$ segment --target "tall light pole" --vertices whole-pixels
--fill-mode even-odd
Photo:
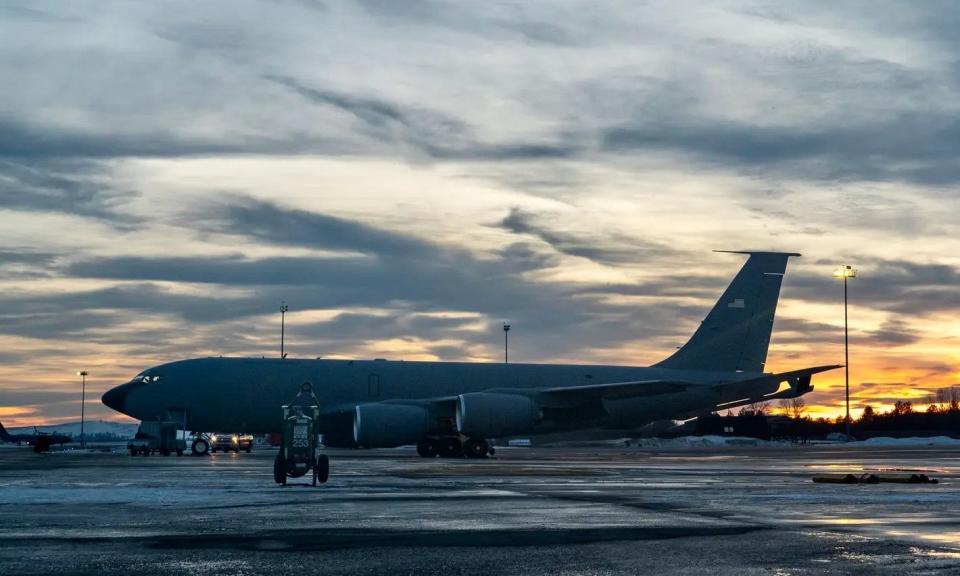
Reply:
[[[845,359],[845,398],[846,406],[845,429],[846,435],[849,440],[851,434],[850,429],[851,424],[850,409],[849,361],[849,342],[848,319],[848,279],[856,277],[856,270],[847,264],[838,268],[834,273],[834,277],[843,279],[844,293],[844,337]]]
[[[82,390],[81,413],[81,425],[80,438],[81,448],[85,448],[85,434],[84,430],[85,414],[85,380],[88,372],[84,370],[78,372],[77,375],[82,377]]]
[[[285,359],[286,355],[284,351],[285,327],[285,314],[288,310],[288,306],[282,300],[281,307],[281,359]]]
[[[503,324],[504,338],[505,338],[504,343],[504,361],[507,365],[509,360],[508,351],[508,334],[511,328],[510,324],[505,323]]]

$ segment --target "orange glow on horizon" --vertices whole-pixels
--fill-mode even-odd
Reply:
[[[0,417],[7,421],[8,417],[10,422],[14,422],[18,420],[17,417],[32,414],[35,410],[31,408],[27,408],[12,406],[0,406]],[[15,423],[10,425],[16,425]]]

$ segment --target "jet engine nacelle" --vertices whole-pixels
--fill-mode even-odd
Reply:
[[[456,412],[456,423],[459,432],[467,436],[482,438],[495,438],[528,432],[536,425],[540,418],[540,410],[536,403],[528,397],[515,394],[493,393],[468,393],[458,396]]]
[[[402,404],[382,403],[371,403],[356,406],[354,414],[353,427],[354,439],[357,445],[369,448],[386,448],[418,443],[423,439],[430,429],[431,421],[428,411],[422,407]]]

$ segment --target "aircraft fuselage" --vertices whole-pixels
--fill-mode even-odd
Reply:
[[[642,367],[579,365],[419,362],[376,360],[321,360],[230,358],[199,358],[165,364],[146,370],[131,381],[108,392],[104,397],[104,404],[140,420],[162,420],[179,413],[186,421],[186,428],[194,430],[227,430],[254,433],[277,432],[280,425],[280,406],[291,401],[304,381],[310,381],[321,405],[323,433],[349,435],[354,409],[359,404],[389,401],[414,402],[419,399],[446,397],[498,388],[525,389],[531,388],[579,386],[601,383],[672,379],[699,383],[705,386],[748,379],[760,375],[748,373],[723,373]],[[652,420],[623,423],[608,418],[598,424],[631,428],[641,426]],[[730,401],[711,396],[700,406],[690,406],[694,412],[711,409],[717,401]],[[582,420],[596,415],[581,413]]]

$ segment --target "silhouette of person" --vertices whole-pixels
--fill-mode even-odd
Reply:
[[[315,406],[319,406],[319,401],[313,391],[312,384],[310,381],[306,381],[301,384],[300,389],[296,397],[292,403],[292,406],[304,407]]]

